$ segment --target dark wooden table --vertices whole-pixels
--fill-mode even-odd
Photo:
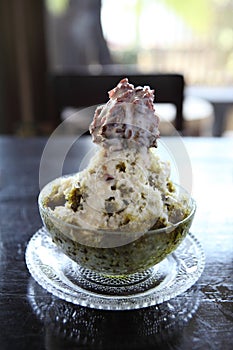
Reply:
[[[192,228],[192,231],[202,243],[206,256],[206,267],[200,279],[189,291],[167,303],[135,311],[101,311],[72,305],[56,298],[37,285],[31,277],[25,265],[25,249],[30,237],[42,226],[37,206],[37,198],[39,191],[38,177],[40,160],[46,140],[41,138],[23,139],[8,137],[0,137],[0,205],[1,211],[0,256],[0,291],[1,295],[0,308],[0,346],[2,350],[11,349],[133,349],[204,349],[228,350],[233,348],[232,326],[233,322],[232,308],[233,244],[233,139],[189,138],[184,140],[191,162],[193,171],[193,196],[196,200],[198,208]],[[78,163],[90,144],[89,138],[85,137],[79,141],[79,146],[70,151],[64,165],[64,174],[77,170]]]

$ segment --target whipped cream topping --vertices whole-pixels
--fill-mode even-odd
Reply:
[[[144,146],[148,148],[158,146],[156,141],[159,136],[158,123],[159,125],[159,117],[155,114],[154,103],[154,90],[151,90],[149,86],[137,87],[129,83],[127,78],[125,78],[120,81],[116,87],[109,92],[109,101],[104,105],[97,107],[95,112],[93,121],[90,126],[90,132],[92,135],[93,142],[108,147],[112,146],[118,149]]]

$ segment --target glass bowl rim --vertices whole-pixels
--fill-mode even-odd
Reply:
[[[53,215],[51,211],[47,210],[48,208],[44,207],[43,202],[42,204],[43,193],[53,182],[61,178],[69,177],[75,174],[67,174],[52,180],[43,187],[40,192],[38,198],[38,205],[40,210],[45,213],[46,216],[51,217],[51,219],[61,225],[63,225],[68,228],[81,231],[85,230],[86,232],[104,234],[108,233],[113,234],[143,234],[149,234],[156,233],[158,234],[163,232],[170,231],[175,229],[179,226],[186,223],[188,221],[194,216],[197,206],[196,202],[188,191],[180,185],[173,183],[176,187],[181,189],[187,196],[190,202],[190,206],[191,210],[189,214],[182,220],[168,226],[151,230],[139,231],[134,231],[130,232],[130,231],[103,229],[92,229],[72,224],[64,221]]]

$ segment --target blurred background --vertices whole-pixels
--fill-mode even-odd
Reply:
[[[90,75],[135,73],[139,74],[176,73],[183,75],[185,82],[183,114],[187,122],[185,135],[231,136],[233,131],[233,0],[127,0],[46,0],[42,1],[20,0],[0,0],[0,134],[12,134],[24,136],[49,135],[64,117],[64,113],[58,116],[51,79],[56,75],[85,73]],[[165,114],[169,114],[168,108]],[[172,119],[172,113],[168,120]]]

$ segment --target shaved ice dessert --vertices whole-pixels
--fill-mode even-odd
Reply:
[[[177,247],[187,233],[192,221],[195,210],[195,206],[188,193],[172,182],[170,175],[170,164],[166,161],[160,159],[156,151],[159,134],[159,119],[155,113],[154,100],[154,91],[147,86],[141,87],[134,87],[125,77],[114,89],[109,92],[109,101],[104,105],[97,107],[90,129],[93,142],[97,145],[95,154],[86,168],[79,173],[61,177],[48,184],[41,192],[39,199],[39,205],[42,218],[47,229],[56,244],[60,246],[66,254],[83,267],[104,273],[118,274],[131,274],[145,269],[159,262]]]

